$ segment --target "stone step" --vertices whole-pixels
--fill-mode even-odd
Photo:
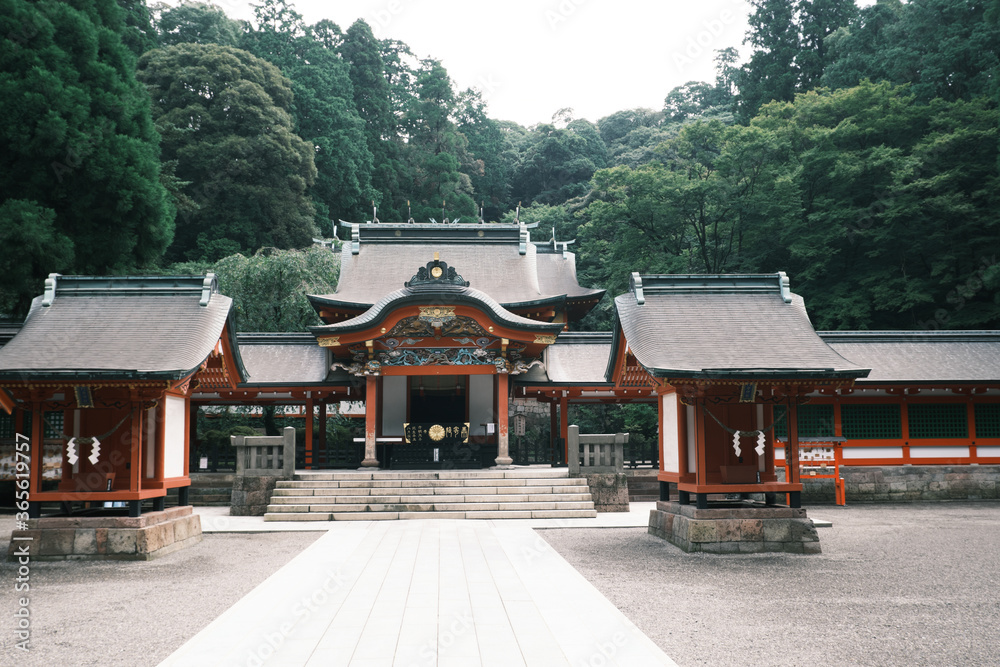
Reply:
[[[298,471],[292,481],[278,481],[265,514],[265,520],[352,520],[554,518],[592,517],[596,515],[590,490],[584,478],[569,478],[567,469],[529,469],[464,471]]]
[[[589,493],[589,487],[585,484],[581,485],[550,487],[411,487],[404,488],[394,487],[335,489],[318,488],[275,489],[272,493],[273,497],[301,497],[318,496],[341,497],[360,497],[380,495],[412,495],[429,496],[433,495],[444,496],[469,495],[534,495],[546,493]]]
[[[461,487],[518,486],[571,486],[586,485],[586,480],[581,478],[511,478],[507,479],[478,479],[444,480],[405,479],[393,480],[348,480],[328,481],[278,480],[276,488],[370,488]]]
[[[387,503],[353,504],[268,505],[267,513],[336,512],[340,513],[353,512],[391,512],[396,511],[419,512],[484,511],[523,511],[546,510],[592,510],[592,503],[588,502],[552,502],[512,503],[491,503],[481,502],[459,503]]]
[[[294,474],[297,480],[306,481],[329,481],[374,479],[381,480],[415,479],[436,480],[463,479],[507,479],[530,478],[568,478],[568,469],[544,469],[485,470],[479,471],[379,471],[368,472],[360,471],[344,471],[340,472],[326,471],[298,471]]]
[[[578,494],[542,494],[522,496],[496,495],[440,496],[379,496],[357,497],[322,496],[310,496],[290,498],[286,497],[272,497],[269,506],[275,507],[288,506],[329,505],[401,504],[428,505],[447,503],[505,503],[510,504],[548,502],[581,502],[592,503],[592,496],[588,493]]]
[[[518,519],[571,518],[595,518],[597,513],[592,509],[564,509],[566,510],[494,511],[490,510],[457,512],[383,512],[283,513],[267,513],[264,517],[264,521],[355,521],[421,519]]]

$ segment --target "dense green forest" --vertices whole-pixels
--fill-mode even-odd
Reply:
[[[143,0],[0,0],[0,313],[20,318],[48,273],[219,272],[226,292],[237,296],[242,330],[288,330],[314,323],[301,294],[329,290],[336,280],[336,256],[311,248],[314,237],[330,237],[336,220],[369,221],[376,205],[380,221],[450,219],[509,221],[521,202],[520,220],[540,223],[537,237],[576,238],[580,283],[622,292],[630,271],[691,273],[787,271],[819,329],[1000,328],[1000,219],[997,212],[1000,0],[882,0],[860,9],[853,0],[752,0],[746,63],[732,47],[716,52],[717,79],[690,82],[666,92],[660,109],[626,109],[592,122],[563,109],[531,128],[493,118],[477,90],[458,91],[439,60],[417,58],[403,42],[377,39],[363,20],[344,29],[328,20],[309,26],[288,0],[260,0],[250,23],[233,20],[213,4],[149,5]],[[606,330],[612,321],[608,297],[580,326]]]

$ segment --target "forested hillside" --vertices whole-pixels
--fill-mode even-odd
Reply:
[[[377,39],[363,20],[345,28],[325,20],[309,26],[288,0],[257,1],[251,23],[235,21],[212,3],[149,6],[144,0],[0,0],[0,312],[20,318],[48,272],[95,274],[216,270],[242,300],[242,329],[288,329],[312,323],[296,292],[330,287],[336,266],[309,249],[315,237],[330,237],[337,220],[380,221],[511,221],[520,202],[520,220],[540,223],[534,240],[575,238],[581,284],[623,291],[631,271],[689,273],[787,271],[818,328],[1000,328],[1000,219],[997,199],[1000,74],[1000,0],[882,0],[859,9],[853,0],[753,0],[746,63],[732,47],[716,52],[717,78],[665,90],[661,109],[624,109],[594,122],[562,109],[530,128],[492,117],[479,90],[458,90],[440,61],[416,57],[404,42]],[[608,298],[581,325],[606,329],[611,323]]]

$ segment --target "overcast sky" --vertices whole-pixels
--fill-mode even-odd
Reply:
[[[573,108],[575,117],[594,121],[615,111],[638,107],[661,108],[667,92],[689,80],[714,81],[714,51],[733,46],[748,54],[742,42],[747,29],[748,3],[744,0],[508,0],[487,2],[474,0],[297,0],[294,5],[310,24],[327,17],[345,30],[360,17],[369,23],[378,38],[394,38],[408,44],[417,57],[441,60],[459,89],[475,87],[483,91],[491,117],[515,121],[525,126],[549,121],[558,109]],[[251,3],[244,0],[215,0],[232,18],[253,19]]]

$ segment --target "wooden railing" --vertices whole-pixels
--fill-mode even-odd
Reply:
[[[569,475],[582,475],[596,473],[622,473],[624,468],[624,446],[628,441],[629,433],[605,434],[580,434],[578,425],[570,425],[568,429]]]
[[[231,443],[236,450],[236,471],[238,475],[254,477],[271,476],[292,479],[295,469],[295,428],[285,427],[282,436],[231,436]]]

